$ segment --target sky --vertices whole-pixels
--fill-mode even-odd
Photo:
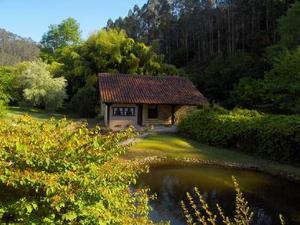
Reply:
[[[6,30],[21,36],[24,37],[29,37],[36,41],[40,41],[43,34],[48,31],[48,26],[51,24],[57,24],[68,17],[72,17],[79,22],[82,32],[82,37],[85,38],[91,33],[105,26],[108,19],[115,19],[121,16],[123,17],[127,15],[129,10],[136,4],[141,7],[147,0],[0,0],[0,28],[4,28]]]

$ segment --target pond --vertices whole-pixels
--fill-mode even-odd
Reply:
[[[187,191],[192,192],[193,187],[198,187],[210,206],[214,206],[218,202],[227,215],[233,215],[235,207],[235,193],[231,176],[235,176],[251,208],[255,213],[254,224],[263,225],[279,224],[278,215],[281,213],[285,218],[287,224],[300,224],[300,185],[277,177],[253,171],[234,169],[212,166],[166,166],[155,166],[150,169],[150,173],[142,175],[139,179],[137,185],[140,187],[149,187],[152,193],[157,193],[157,199],[150,202],[153,209],[150,215],[154,221],[166,220],[171,221],[171,225],[180,225],[185,224],[182,212],[180,205],[180,201],[185,198]]]

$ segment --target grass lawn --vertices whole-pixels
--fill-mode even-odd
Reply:
[[[178,135],[168,134],[152,134],[142,139],[139,140],[132,145],[129,151],[126,155],[126,159],[144,159],[142,158],[157,156],[157,157],[172,161],[180,159],[196,159],[200,161],[206,161],[213,162],[217,164],[229,164],[231,163],[243,166],[259,168],[257,169],[274,174],[285,174],[300,178],[300,168],[288,165],[261,159],[261,158],[231,150],[204,145]]]
[[[66,118],[74,122],[81,122],[85,121],[87,122],[89,127],[91,128],[102,124],[102,121],[98,121],[97,119],[93,118],[86,119],[84,118],[79,118],[78,116],[74,115],[66,115],[58,113],[49,113],[43,110],[35,108],[18,107],[14,106],[15,107],[8,107],[6,111],[6,114],[0,119],[8,120],[8,121],[19,117],[24,115],[28,115],[35,119],[43,121],[43,120],[47,120],[51,118],[60,119],[67,117]]]
[[[34,108],[16,107],[8,107],[4,116],[5,119],[12,119],[17,118],[24,115],[28,115],[38,120],[45,120],[49,119],[53,117],[57,119],[61,119],[64,118],[64,115],[53,113],[48,113],[42,110]]]
[[[47,120],[51,118],[60,119],[66,118],[74,122],[81,122],[85,121],[87,122],[89,127],[91,128],[96,126],[97,125],[101,125],[104,123],[101,121],[96,120],[98,119],[92,118],[79,118],[78,116],[74,115],[69,115],[71,114],[66,115],[58,113],[49,113],[43,110],[35,108],[30,108],[14,106],[13,106],[6,108],[6,113],[2,119],[9,120],[11,120],[19,117],[24,115],[28,115],[35,119],[43,121],[43,120]]]

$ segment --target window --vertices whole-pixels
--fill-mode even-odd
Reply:
[[[113,107],[113,116],[135,116],[135,107]]]
[[[154,119],[158,118],[158,105],[148,105],[148,118],[150,119]]]

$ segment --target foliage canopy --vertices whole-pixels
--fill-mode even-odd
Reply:
[[[68,82],[68,94],[71,98],[76,95],[76,99],[80,93],[76,94],[80,89],[83,93],[83,87],[86,92],[86,89],[87,82],[89,87],[94,86],[94,88],[98,88],[96,81],[96,75],[100,72],[131,74],[145,74],[150,75],[177,74],[178,72],[174,66],[168,65],[163,63],[163,57],[155,52],[152,47],[147,46],[143,43],[135,41],[127,36],[125,32],[120,30],[112,29],[107,30],[103,29],[93,34],[84,42],[76,46],[70,46],[62,48],[57,51],[57,61],[59,64],[55,72],[56,75],[65,77]],[[91,85],[89,81],[95,81]]]
[[[231,93],[233,100],[235,104],[244,107],[253,107],[264,111],[281,113],[296,114],[300,113],[299,105],[300,101],[300,46],[296,50],[287,50],[282,53],[275,59],[271,70],[266,73],[263,79],[256,79],[248,77],[240,80],[238,84]]]
[[[41,42],[42,57],[46,60],[48,61],[52,61],[53,59],[53,55],[57,52],[55,51],[61,48],[79,43],[81,39],[80,34],[81,36],[81,32],[79,26],[79,25],[76,20],[70,17],[64,20],[59,24],[57,25],[53,25],[53,24],[49,26],[49,31],[43,35]]]

